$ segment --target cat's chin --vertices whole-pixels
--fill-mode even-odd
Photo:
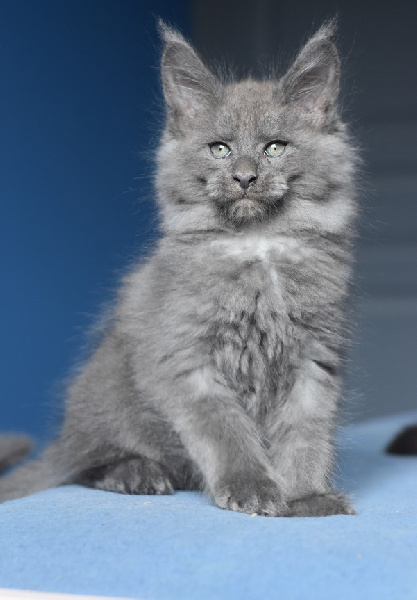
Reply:
[[[227,207],[226,216],[232,223],[238,226],[242,226],[243,225],[261,221],[265,219],[267,213],[264,205],[260,202],[245,196],[236,200]]]

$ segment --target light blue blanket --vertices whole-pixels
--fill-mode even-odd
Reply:
[[[383,455],[384,444],[406,423],[417,422],[417,413],[382,419],[344,428],[340,435],[339,484],[353,496],[358,517],[339,516],[307,519],[254,517],[222,510],[213,506],[201,494],[181,492],[170,497],[124,496],[72,486],[46,492],[0,506],[0,587],[5,587],[138,598],[145,600],[224,600],[304,599],[321,600],[417,600],[417,459]]]

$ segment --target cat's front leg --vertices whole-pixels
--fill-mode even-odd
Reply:
[[[270,415],[267,425],[267,435],[270,442],[269,455],[278,476],[283,479],[289,502],[288,516],[323,516],[337,514],[355,514],[347,498],[343,495],[334,491],[331,484],[334,458],[334,424],[340,385],[338,376],[326,365],[318,361],[306,360],[297,371],[294,384],[285,402]]]
[[[218,373],[212,367],[203,367],[195,370],[175,379],[174,389],[170,389],[170,400],[163,403],[163,410],[174,426],[190,456],[197,465],[204,477],[206,489],[219,507],[251,514],[253,513],[275,516],[282,515],[287,509],[279,482],[260,440],[256,426],[240,405],[237,399]]]

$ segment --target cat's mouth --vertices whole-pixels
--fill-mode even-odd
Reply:
[[[287,186],[281,186],[279,190],[274,194],[266,195],[263,190],[252,189],[240,190],[234,190],[233,194],[217,197],[214,201],[224,220],[228,223],[240,228],[255,222],[263,222],[273,217],[282,208],[283,200]]]
[[[251,201],[255,200],[254,199],[252,195],[253,194],[248,193],[248,190],[244,190],[241,196],[240,196],[239,200],[243,200],[246,199]]]
[[[262,203],[262,198],[258,195],[260,194],[256,194],[251,190],[245,190],[235,198],[231,201],[234,202],[240,202],[249,204],[253,203],[257,204]]]
[[[255,198],[251,195],[250,195],[245,191],[242,195],[235,200],[237,202],[245,202],[249,203],[253,202],[257,202],[256,198]]]

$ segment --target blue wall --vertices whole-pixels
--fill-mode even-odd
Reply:
[[[53,432],[61,402],[57,384],[67,375],[84,340],[83,333],[103,304],[112,297],[112,291],[125,267],[155,235],[155,219],[150,182],[154,146],[160,124],[161,109],[158,72],[160,46],[156,33],[156,17],[161,16],[188,33],[188,2],[113,0],[2,0],[0,30],[1,92],[1,140],[0,181],[1,189],[2,345],[0,380],[0,430],[25,430],[44,440]]]

